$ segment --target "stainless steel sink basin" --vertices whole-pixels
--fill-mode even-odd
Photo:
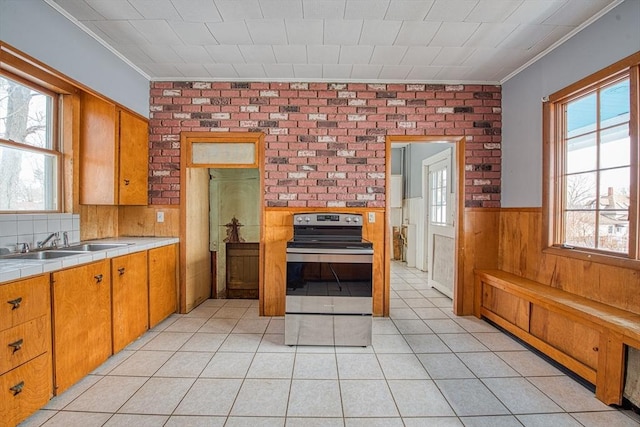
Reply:
[[[61,248],[55,249],[58,251],[67,251],[90,252],[119,248],[130,245],[127,243],[87,243],[85,244],[73,245],[65,248]]]
[[[81,254],[84,252],[80,251],[67,251],[48,250],[44,251],[34,252],[5,255],[0,257],[2,259],[15,259],[22,260],[20,259],[35,260],[47,260],[61,258]]]

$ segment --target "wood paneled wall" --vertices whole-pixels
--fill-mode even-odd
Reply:
[[[502,208],[500,215],[499,269],[599,302],[640,314],[640,271],[555,255],[543,253],[542,232],[542,211],[538,208]]]
[[[454,312],[459,315],[472,315],[474,299],[474,269],[494,269],[498,267],[498,260],[500,213],[500,208],[464,208],[464,230],[458,242],[458,278],[454,298]]]
[[[265,208],[264,217],[264,279],[259,290],[262,296],[260,311],[262,315],[271,316],[283,316],[285,311],[286,281],[286,242],[292,238],[293,222],[293,214],[297,213],[330,211],[359,213],[364,216],[363,237],[373,243],[374,247],[373,278],[373,312],[375,316],[382,316],[389,302],[388,284],[385,283],[384,272],[385,249],[384,244],[384,233],[386,221],[384,210],[375,208],[363,209],[325,208],[321,209],[301,208]],[[377,215],[375,223],[369,223],[367,219],[367,212],[373,212]]]
[[[95,205],[79,205],[79,210],[81,225],[81,240],[88,240],[121,236],[140,236],[175,237],[180,235],[179,218],[179,208],[175,206],[117,206]],[[159,224],[156,220],[156,215],[158,211],[164,212],[165,221]]]

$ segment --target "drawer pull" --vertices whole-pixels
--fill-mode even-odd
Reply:
[[[25,384],[24,381],[21,381],[21,382],[11,387],[10,386],[10,391],[14,392],[13,393],[13,396],[15,396],[21,393],[23,390]]]
[[[119,268],[118,269],[119,275],[122,275],[120,276],[124,275],[125,271],[125,268],[123,267]]]
[[[21,303],[23,299],[21,298],[23,297],[18,297],[18,298],[11,300],[7,301],[7,303],[12,305],[12,310],[14,310],[20,308]]]
[[[99,275],[95,275],[94,278],[96,279],[96,283],[101,283],[103,279],[103,275],[101,274],[97,274]]]
[[[124,183],[125,185],[129,185],[130,184],[130,180],[126,179],[125,178]]]
[[[23,339],[20,339],[12,343],[10,343],[7,345],[13,349],[12,353],[14,353],[21,349],[23,345],[24,342]]]

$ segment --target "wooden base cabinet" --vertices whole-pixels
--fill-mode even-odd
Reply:
[[[1,425],[15,426],[48,402],[53,393],[51,362],[51,323],[49,275],[43,275],[0,285],[0,337],[0,415]]]
[[[112,353],[111,302],[111,276],[110,261],[106,259],[100,261],[52,273],[53,332],[55,393],[59,394],[81,379],[107,359]]]
[[[147,251],[118,257],[111,259],[112,293],[112,317],[113,351],[114,355],[147,331],[149,323],[148,312],[147,261]]]
[[[149,268],[149,326],[153,327],[177,310],[177,244],[152,249],[148,251],[149,256],[148,260]]]

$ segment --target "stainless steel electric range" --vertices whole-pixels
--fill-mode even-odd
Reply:
[[[287,243],[286,256],[287,267],[285,321],[285,345],[296,345],[367,346],[371,344],[372,324],[372,275],[373,245],[362,237],[363,219],[361,214],[339,213],[305,213],[294,215],[293,238]]]

